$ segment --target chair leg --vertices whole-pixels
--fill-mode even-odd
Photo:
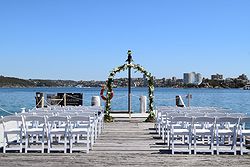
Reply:
[[[216,139],[216,150],[218,156],[219,154],[219,136],[217,134]]]
[[[195,134],[194,136],[194,154],[196,154],[197,149],[196,136]]]
[[[4,146],[3,149],[3,153],[6,153],[6,147],[8,143],[7,142],[6,137],[7,139],[7,134],[4,134],[4,138],[3,142]]]
[[[233,138],[233,144],[232,142],[233,146],[234,154],[235,156],[237,154],[236,149],[236,135],[234,133]]]
[[[70,135],[69,139],[70,141],[70,153],[74,152],[72,151],[73,149],[73,135]]]
[[[25,140],[25,153],[29,152],[28,151],[29,137],[28,133],[27,135],[26,133]]]
[[[45,138],[43,133],[42,138],[42,151],[40,152],[44,153],[44,148]]]
[[[174,135],[172,135],[172,154],[174,154]]]
[[[48,149],[47,153],[50,153],[51,143],[52,139],[51,141],[51,136],[49,134],[48,139]]]
[[[167,130],[167,146],[170,146],[170,134],[168,133],[170,133],[168,129]]]
[[[20,144],[19,142],[20,148],[20,153],[22,153],[22,134],[20,134],[20,142],[19,140]]]
[[[64,153],[67,153],[67,136],[65,134],[64,139]]]
[[[97,138],[97,125],[95,125],[95,141]]]
[[[98,134],[99,136],[101,133],[101,121],[99,124],[98,131],[99,129]]]
[[[87,151],[85,152],[89,153],[89,142],[90,144],[89,137],[89,130],[87,133],[87,144],[86,148],[87,146]]]
[[[92,130],[91,135],[91,149],[93,149],[94,141],[94,134]]]
[[[210,145],[211,149],[210,147],[211,151],[211,154],[214,155],[214,137],[215,136],[211,135],[210,141]]]
[[[162,139],[164,140],[164,145],[166,142],[166,129],[164,128],[165,129],[162,135]]]
[[[191,154],[191,150],[192,140],[192,136],[191,133],[188,137],[189,144],[188,142],[189,146],[188,145],[189,148],[189,154]]]
[[[243,137],[241,133],[240,138],[240,154],[243,155]]]
[[[160,124],[158,124],[157,128],[157,132],[160,136]]]

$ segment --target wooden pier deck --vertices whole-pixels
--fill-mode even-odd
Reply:
[[[105,129],[95,144],[93,150],[91,150],[89,154],[83,153],[75,153],[71,154],[57,153],[50,154],[32,153],[25,154],[15,153],[0,154],[0,167],[30,166],[37,167],[43,166],[50,167],[61,166],[59,167],[68,166],[99,166],[172,166],[241,166],[247,167],[250,163],[250,155],[246,155],[242,156],[238,155],[212,155],[194,155],[180,154],[172,155],[168,153],[159,151],[166,146],[159,144],[163,141],[158,138],[153,128],[153,123],[144,123],[141,118],[134,118],[131,120],[124,118],[119,118],[114,122],[105,124]]]
[[[143,123],[138,120],[134,120],[130,122],[128,122],[125,120],[120,120],[119,122],[109,123],[111,124],[106,124],[104,132],[98,140],[94,147],[93,153],[96,152],[96,153],[100,152],[107,153],[113,152],[114,153],[120,153],[124,152],[128,153],[139,152],[147,152],[149,153],[158,152],[159,149],[154,147],[155,143],[155,140],[152,135],[152,130],[149,129],[154,127],[152,123]]]

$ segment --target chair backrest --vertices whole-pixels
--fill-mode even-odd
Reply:
[[[169,113],[167,114],[167,118],[171,119],[171,117],[186,117],[186,113],[172,112],[174,113]]]
[[[75,128],[80,128],[85,127],[83,128],[88,128],[90,127],[90,123],[91,121],[89,116],[84,116],[80,115],[82,116],[74,116],[69,118],[69,123],[70,129]]]
[[[237,118],[246,116],[246,114],[244,113],[228,113],[228,116],[231,117],[237,117]]]
[[[4,132],[6,129],[6,123],[9,122],[16,122],[16,127],[19,128],[23,128],[23,117],[19,115],[10,115],[12,116],[7,116],[3,117],[2,115],[1,120],[3,127]]]
[[[175,117],[171,117],[170,126],[173,128],[171,129],[175,128],[179,128],[177,129],[182,128],[186,128],[190,127],[190,129],[193,123],[193,119],[192,117],[182,116],[177,116]],[[181,125],[179,126],[175,126],[176,124]]]
[[[56,121],[59,122],[57,121],[66,122],[68,121],[68,117],[64,116],[50,116],[52,117],[48,117],[47,120],[49,122],[54,122]]]
[[[42,116],[31,115],[29,116],[24,116],[24,121],[38,121],[40,123],[45,123],[45,118]]]
[[[245,128],[250,129],[250,117],[243,117],[241,118],[240,119],[240,125],[241,125],[243,129],[247,129]]]
[[[195,117],[194,119],[194,123],[208,123],[212,124],[215,123],[215,118],[213,117],[209,117],[203,116],[205,117]]]
[[[205,128],[206,129],[214,128],[216,118],[215,120],[215,117],[209,117],[203,116],[201,117],[194,117],[193,121],[194,125],[194,128],[203,129]]]
[[[201,117],[205,116],[205,113],[201,112],[186,112],[186,116],[191,117]]]
[[[250,117],[243,117],[240,119],[240,123],[250,123]]]
[[[16,115],[10,115],[12,116],[8,116],[2,117],[2,122],[5,123],[12,121],[16,121],[20,122],[18,121],[22,122],[22,116]]]
[[[174,116],[176,117],[171,117],[171,122],[190,122],[191,124],[192,120],[192,117],[182,116]]]
[[[90,112],[81,112],[76,114],[79,116],[88,116],[92,119],[97,119],[98,115],[96,113]]]
[[[239,118],[231,117],[218,117],[220,118],[216,118],[216,123],[223,123],[238,124],[239,122]]]
[[[65,117],[69,117],[77,115],[77,113],[75,112],[63,111],[65,112],[59,112],[55,115]]]
[[[52,117],[48,117],[46,120],[48,121],[46,121],[47,123],[47,127],[49,130],[55,128],[59,128],[63,127],[63,128],[67,129],[68,125],[68,117],[66,116],[50,116]]]
[[[231,128],[237,129],[237,126],[238,128],[240,118],[230,117],[218,117],[220,118],[216,118],[216,127],[220,129],[220,128],[224,129],[223,128],[229,129],[228,128],[232,129]]]
[[[218,118],[227,116],[227,113],[219,112],[213,112],[209,113],[209,112],[205,115],[209,117],[214,117]]]
[[[70,122],[74,122],[78,121],[85,122],[89,122],[90,121],[90,117],[89,116],[85,116],[82,115],[78,116],[74,116],[69,119]]]
[[[30,115],[28,116],[23,116],[23,119],[26,130],[27,129],[31,127],[34,128],[36,128],[40,125],[44,125],[45,128],[45,121],[46,123],[45,118],[44,116]],[[29,126],[28,122],[29,122],[31,126]]]
[[[22,116],[26,116],[37,115],[37,112],[24,112],[19,114]]]
[[[185,123],[192,124],[193,120],[193,118],[191,117],[181,116],[177,116],[175,117],[171,117],[171,124],[181,123]]]

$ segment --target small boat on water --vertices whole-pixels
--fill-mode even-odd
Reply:
[[[250,83],[246,84],[243,88],[245,90],[250,90]]]

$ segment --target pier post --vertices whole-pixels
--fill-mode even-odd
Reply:
[[[146,113],[147,109],[147,97],[145,96],[140,96],[139,100],[140,98],[140,113]]]
[[[36,107],[39,108],[44,108],[44,99],[45,101],[44,97],[44,93],[40,92],[36,92]]]
[[[45,100],[44,96],[42,96],[41,104],[41,108],[44,108],[45,102],[44,104]]]
[[[188,107],[190,107],[190,101],[192,97],[192,96],[189,92],[187,96],[188,100]]]
[[[65,92],[63,96],[64,106],[68,105],[67,104],[66,99],[66,94]]]
[[[100,97],[98,96],[92,96],[91,101],[91,106],[100,106]]]

